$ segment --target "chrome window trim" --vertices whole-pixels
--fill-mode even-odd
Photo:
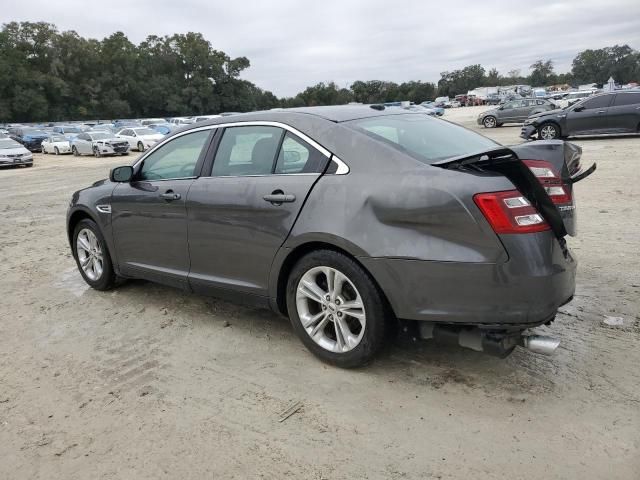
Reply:
[[[295,128],[281,122],[267,121],[248,121],[244,122],[233,122],[210,125],[190,129],[172,136],[156,144],[137,160],[133,167],[136,169],[139,165],[144,160],[157,149],[169,142],[184,135],[200,131],[217,129],[218,128],[246,126],[271,126],[281,128],[297,136],[316,149],[326,157],[338,165],[335,175],[343,175],[348,174],[350,170],[348,165],[317,142],[305,134]],[[282,174],[285,175],[293,175],[291,174]]]

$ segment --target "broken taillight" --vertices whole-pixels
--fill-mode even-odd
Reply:
[[[474,195],[473,199],[495,232],[499,234],[524,233],[534,233],[549,230],[550,226],[536,209],[518,190],[482,193]]]
[[[571,188],[562,181],[560,174],[556,171],[554,166],[549,162],[541,160],[522,160],[537,178],[554,204],[563,204],[570,203],[572,200]]]

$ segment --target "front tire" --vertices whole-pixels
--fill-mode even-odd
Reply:
[[[497,125],[497,121],[496,117],[489,115],[490,116],[486,116],[483,120],[483,126],[486,128],[495,128]]]
[[[79,156],[79,153],[75,145],[72,148],[72,152],[75,157]]]
[[[560,132],[559,128],[556,124],[552,123],[544,123],[538,127],[538,133],[539,139],[544,140],[550,140],[560,138]]]
[[[341,253],[329,250],[319,250],[310,253],[300,259],[293,268],[289,276],[286,291],[287,308],[295,332],[309,350],[323,361],[344,368],[351,368],[364,365],[371,361],[383,345],[390,322],[391,315],[385,299],[367,272],[351,258]]]
[[[59,155],[60,153],[58,147],[54,147],[54,151],[55,155]]]
[[[100,158],[101,156],[101,152],[100,152],[98,147],[94,147],[93,150],[94,155],[96,158]]]
[[[73,254],[80,272],[86,283],[96,290],[108,290],[113,287],[116,277],[111,260],[107,245],[101,232],[97,225],[93,220],[87,219],[82,219],[76,226],[74,230],[72,246],[73,250]]]
[[[144,152],[145,148],[144,149],[144,144],[142,142],[138,142],[137,147],[137,148],[139,152]]]

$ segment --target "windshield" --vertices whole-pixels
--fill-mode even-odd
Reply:
[[[17,142],[9,138],[0,138],[0,149],[11,149],[20,147],[21,145]]]
[[[48,133],[42,130],[34,129],[24,129],[23,132],[24,135],[48,135]]]
[[[92,139],[95,140],[101,140],[105,139],[112,138],[112,136],[105,132],[92,132],[91,135]]]
[[[499,145],[488,138],[457,125],[422,114],[383,116],[352,121],[347,123],[371,137],[389,144],[404,151],[423,163],[430,164],[437,161],[458,156],[475,153],[494,148]]]
[[[155,135],[159,132],[157,132],[149,128],[137,128],[139,129],[134,129],[137,135]]]

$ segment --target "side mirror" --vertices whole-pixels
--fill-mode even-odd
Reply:
[[[114,182],[123,183],[129,182],[133,176],[133,166],[122,166],[111,169],[109,177],[110,181]]]
[[[498,108],[498,110],[504,110],[504,105],[500,105]]]
[[[582,105],[578,106],[577,106],[573,109],[575,112],[579,112],[585,110],[585,107]]]

